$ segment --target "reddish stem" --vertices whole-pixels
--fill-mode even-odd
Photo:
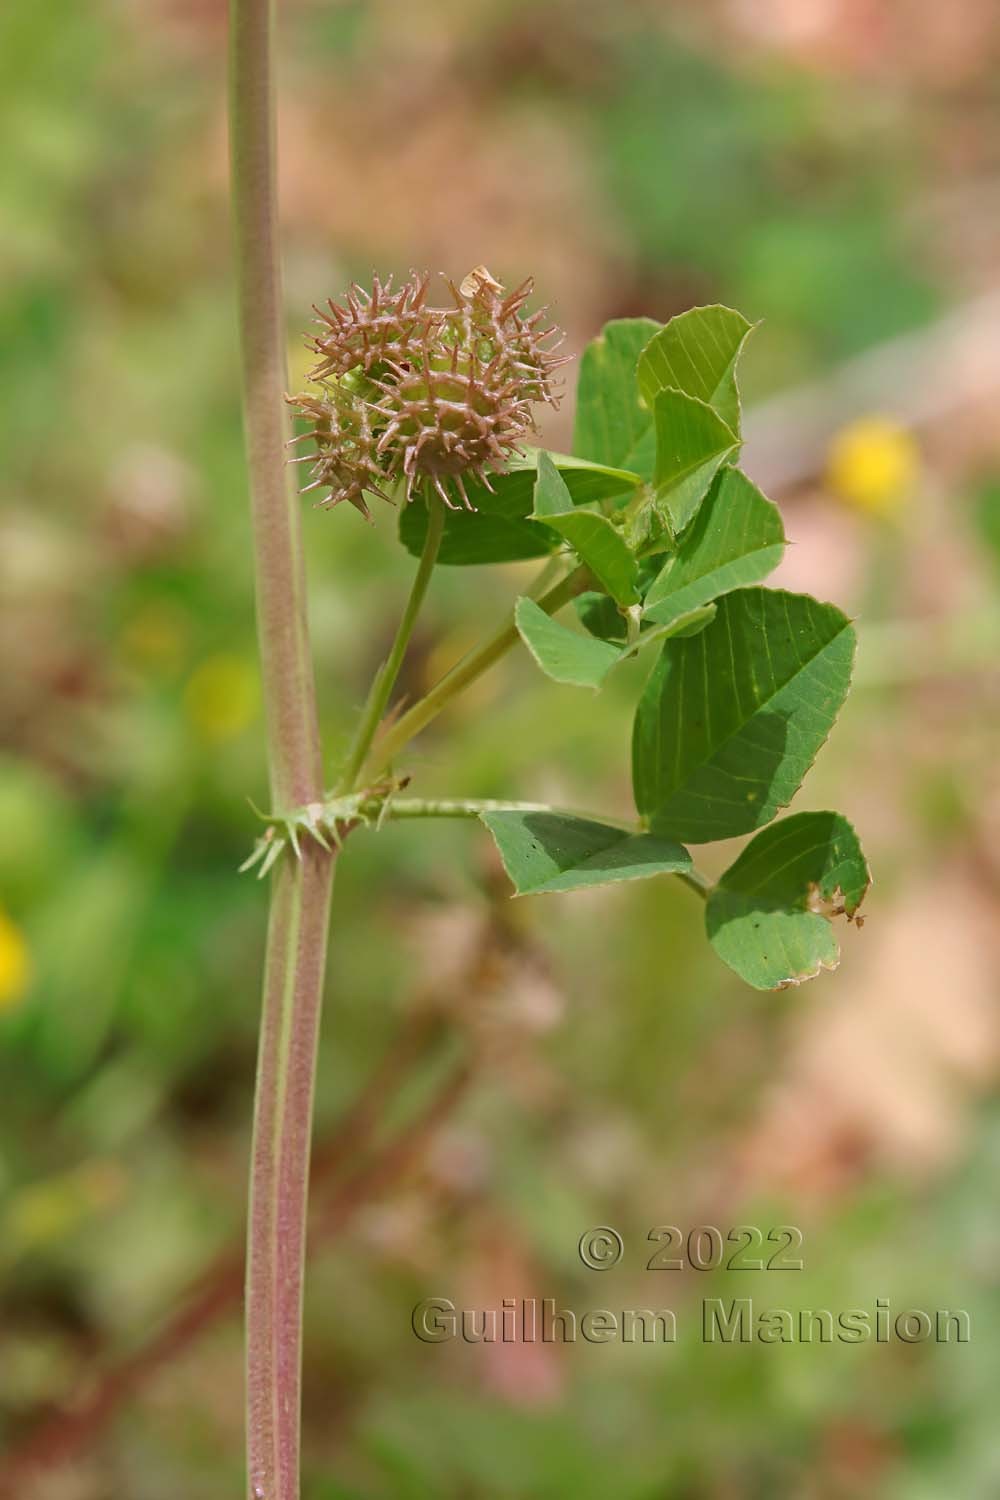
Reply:
[[[273,0],[232,0],[230,77],[232,184],[246,438],[252,510],[257,610],[273,806],[279,811],[321,799],[321,757],[307,621],[299,504],[290,484],[286,461],[285,338],[277,214]],[[314,1074],[333,864],[329,854],[312,843],[301,860],[280,859],[273,878],[254,1118],[247,1273],[247,1439],[249,1492],[253,1500],[298,1500],[303,1258]]]

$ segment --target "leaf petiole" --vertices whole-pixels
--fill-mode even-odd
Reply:
[[[336,794],[345,794],[353,790],[386,708],[401,667],[437,559],[444,527],[444,507],[439,497],[432,493],[427,496],[428,521],[425,540],[418,568],[389,655],[374,676],[354,739],[336,788]]]
[[[512,609],[498,630],[478,647],[469,652],[416,703],[392,725],[375,745],[362,774],[362,779],[368,782],[376,781],[392,763],[399,751],[444,709],[449,702],[505,655],[520,639]],[[591,576],[587,566],[578,566],[537,600],[539,607],[548,614],[552,614],[590,586]]]

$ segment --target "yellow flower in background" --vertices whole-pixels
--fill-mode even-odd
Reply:
[[[0,1012],[12,1008],[18,1004],[27,991],[32,975],[32,965],[27,942],[21,930],[0,907]]]
[[[257,715],[260,698],[259,680],[256,668],[250,660],[234,654],[220,653],[205,659],[190,677],[184,692],[184,709],[189,721],[199,738],[207,743],[218,744],[235,738],[251,724]]]
[[[828,486],[839,498],[858,509],[874,515],[889,516],[898,514],[908,501],[919,474],[920,460],[918,447],[911,433],[897,422],[885,417],[871,416],[856,421],[841,429],[833,438],[828,452],[826,478]]]

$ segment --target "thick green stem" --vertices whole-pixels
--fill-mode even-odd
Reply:
[[[428,498],[428,520],[426,538],[415,578],[389,656],[375,674],[351,749],[335,790],[335,795],[342,795],[353,790],[386,708],[401,667],[437,558],[444,526],[444,508],[439,498],[433,495]]]
[[[299,509],[285,465],[285,342],[276,214],[273,57],[273,0],[232,0],[230,93],[232,183],[246,437],[252,511],[258,629],[267,724],[272,803],[278,807],[313,802],[322,795],[321,755],[307,624]],[[247,1270],[247,1422],[248,1492],[253,1500],[298,1500],[301,1327],[304,1233],[317,1030],[324,970],[333,858],[317,844],[299,861],[279,859],[273,879],[254,1112]]]
[[[376,742],[361,779],[367,784],[374,782],[392,763],[399,751],[446,707],[449,702],[505,655],[520,639],[512,610],[496,633],[462,659]],[[591,577],[587,566],[579,566],[538,600],[539,607],[551,615],[588,587]]]

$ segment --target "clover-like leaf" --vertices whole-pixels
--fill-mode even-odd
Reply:
[[[525,449],[523,457],[512,458],[506,473],[490,475],[490,488],[470,479],[465,485],[473,510],[447,510],[438,561],[446,565],[473,565],[513,561],[542,556],[555,550],[559,543],[552,531],[531,521],[538,456],[537,449]],[[573,505],[581,505],[629,494],[639,482],[639,475],[568,455],[554,454],[551,460],[566,484]],[[427,513],[424,503],[417,499],[400,507],[399,538],[410,553],[420,556],[426,535]]]
[[[637,587],[637,564],[619,530],[603,515],[576,507],[566,482],[547,453],[539,452],[532,519],[542,522],[566,539],[615,601],[625,606],[636,604],[640,597]]]
[[[582,634],[569,628],[551,617],[532,599],[522,596],[515,605],[515,620],[519,634],[542,671],[553,680],[562,684],[597,689],[612,668],[644,648],[675,637],[687,637],[699,633],[714,617],[717,607],[712,604],[697,607],[663,625],[654,625],[631,641],[620,644],[591,633]]]
[[[673,318],[651,338],[642,351],[637,363],[637,375],[640,394],[648,406],[652,406],[658,393],[667,389],[678,390],[713,407],[734,434],[740,434],[740,407],[735,365],[753,325],[739,313],[720,304],[694,308]]]
[[[641,400],[636,377],[637,358],[662,326],[648,318],[611,320],[589,345],[581,358],[573,446],[574,452],[599,463],[632,470],[646,479],[652,476],[655,448],[652,409]]]
[[[519,633],[541,670],[554,681],[562,684],[598,688],[609,670],[623,657],[621,648],[593,636],[573,630],[551,617],[530,598],[518,598],[515,608],[515,620]]]
[[[800,984],[839,963],[839,947],[831,919],[840,914],[854,920],[870,883],[870,875],[856,832],[847,820],[835,812],[804,812],[776,822],[756,835],[724,874],[708,898],[705,925],[713,947],[726,964],[756,989],[778,989]]]
[[[714,408],[698,399],[676,390],[662,390],[654,397],[653,406],[656,436],[656,455],[653,490],[657,507],[666,513],[671,531],[677,536],[688,526],[696,514],[722,464],[736,453],[740,440]]]
[[[727,466],[721,470],[692,525],[645,594],[644,618],[661,623],[737,588],[760,581],[780,562],[786,542],[779,510],[740,471]]]
[[[654,831],[693,844],[734,836],[763,826],[791,800],[831,727],[849,686],[855,644],[854,631],[841,610],[803,595],[750,587],[730,593],[718,601],[716,617],[695,636],[668,640],[645,688],[636,715],[633,737],[633,785],[637,809]]]
[[[592,820],[557,813],[502,811],[481,813],[480,817],[492,835],[517,895],[565,892],[663,874],[687,872],[691,867],[691,856],[677,843],[647,834],[635,834]]]

